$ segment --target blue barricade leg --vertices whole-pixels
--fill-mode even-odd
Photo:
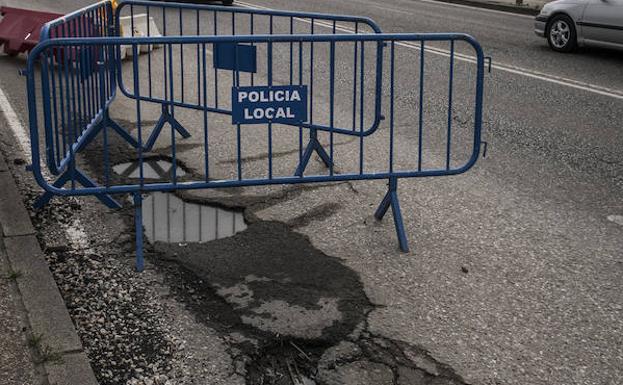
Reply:
[[[183,138],[188,138],[192,135],[181,125],[178,120],[173,117],[166,105],[162,105],[162,113],[152,133],[146,142],[144,146],[144,151],[150,151],[153,147],[159,136],[165,124],[165,123],[169,123]]]
[[[312,155],[314,151],[318,154],[321,159],[326,166],[327,167],[331,167],[331,160],[329,156],[326,151],[317,138],[317,130],[311,130],[310,135],[310,139],[305,150],[300,163],[297,167],[294,176],[302,176]]]
[[[86,187],[97,187],[96,183],[89,178],[81,171],[77,167],[73,171],[76,181]],[[123,206],[109,195],[103,194],[96,195],[96,197],[109,208],[120,208]],[[47,204],[55,195],[47,191],[37,198],[33,206],[36,208],[41,208]],[[67,169],[53,184],[53,186],[59,188],[66,184],[71,178],[72,170]]]
[[[134,204],[135,210],[135,226],[136,254],[135,267],[137,272],[142,272],[144,269],[143,241],[143,235],[142,212],[142,197],[140,192],[134,192],[133,197]]]
[[[116,132],[124,139],[134,148],[139,148],[139,144],[137,140],[129,133],[116,122],[110,118],[108,111],[106,111],[103,118],[101,125],[101,130],[105,127],[110,127]]]
[[[409,251],[408,241],[406,236],[397,193],[397,183],[398,181],[396,177],[391,177],[389,183],[389,187],[387,192],[378,208],[374,214],[376,219],[381,220],[389,208],[391,206],[398,240],[401,251],[405,252]]]
[[[81,138],[74,150],[75,154],[79,152],[87,146],[97,135],[102,130],[107,127],[111,128],[116,132],[134,148],[138,148],[139,144],[137,140],[132,137],[130,133],[129,133],[117,123],[109,117],[107,110],[103,115],[101,120],[97,123],[97,127],[88,134],[88,136]]]

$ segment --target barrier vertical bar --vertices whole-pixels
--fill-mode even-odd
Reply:
[[[331,40],[330,45],[330,110],[330,126],[334,128],[335,110],[335,46],[335,42]],[[332,176],[334,173],[334,134],[332,130],[329,134],[330,138],[330,156],[329,174]],[[335,21],[334,23],[334,34],[335,32]]]
[[[152,62],[151,64],[152,59],[151,57],[152,53],[153,45],[149,45],[148,48],[147,58],[148,76],[148,93],[150,98],[152,98]],[[150,5],[146,6],[147,29],[147,35],[151,37],[151,32],[150,27],[151,29]]]
[[[299,55],[298,62],[299,60],[299,75],[298,73],[299,81],[299,86],[303,85],[303,42],[299,41],[298,47]],[[299,168],[303,163],[303,127],[299,125]],[[294,175],[303,176],[302,171],[299,175],[297,170]]]
[[[56,77],[55,78],[56,69],[54,65],[54,50],[47,50],[47,58],[46,67],[45,71],[50,73],[51,84],[52,100],[52,116],[53,124],[55,135],[54,134],[55,148],[55,159],[54,163],[60,162],[59,128],[57,102]]]
[[[203,78],[203,85],[204,101],[203,99],[204,107],[203,111],[204,129],[204,145],[205,151],[204,155],[205,171],[205,181],[208,182],[209,180],[209,152],[208,127],[207,94],[207,74],[206,51],[206,44],[204,43],[202,44]]]
[[[454,40],[451,40],[450,45],[450,61],[449,86],[448,107],[447,130],[446,160],[446,170],[450,170],[451,148],[452,122],[452,113],[453,91],[454,64]]]
[[[272,179],[273,175],[272,137],[272,122],[269,121],[268,126],[268,173],[269,179]],[[272,41],[268,43],[267,53],[268,57],[267,63],[268,79],[268,86],[272,88],[273,82],[273,45]],[[273,17],[271,14],[270,19],[269,35],[273,35]]]
[[[185,84],[184,80],[184,59],[183,44],[179,44],[180,52],[180,67],[181,89],[181,102],[184,103],[185,92],[184,85]],[[182,8],[179,8],[179,30],[180,36],[183,36],[183,27]]]
[[[237,170],[238,180],[242,180],[242,170],[241,147],[242,146],[241,139],[241,123],[236,124],[237,146]],[[239,45],[235,44],[235,53],[234,57],[235,61],[235,75],[232,80],[235,87],[239,87],[239,70],[238,72],[239,64],[239,57],[238,46]]]
[[[144,270],[143,240],[142,208],[142,197],[140,192],[133,192],[133,200],[135,211],[135,243],[136,250],[135,267],[137,272],[143,272]]]
[[[197,104],[200,105],[202,104],[201,101],[202,96],[201,89],[200,54],[200,45],[198,42],[196,45],[196,61],[197,83],[197,91],[198,99]],[[199,8],[196,11],[196,35],[199,36],[200,34],[200,17]]]
[[[218,95],[218,69],[215,65],[214,68],[214,80],[215,88],[214,86],[215,100],[215,108],[219,108]],[[215,10],[213,13],[214,32],[214,36],[218,36],[218,26],[217,28],[218,20],[217,13]],[[215,47],[214,44],[213,47]]]
[[[424,40],[421,40],[420,49],[420,59],[419,94],[419,100],[418,137],[418,171],[422,171],[422,148],[423,126],[423,107],[424,85],[424,61],[425,45]]]
[[[357,99],[357,90],[358,82],[357,84],[358,79],[357,74],[358,76],[358,43],[356,40],[354,43],[354,58],[353,69],[354,67],[353,74],[353,99],[352,122],[352,127],[353,133],[356,129],[356,125]],[[358,34],[359,23],[355,23],[355,34]]]
[[[250,34],[253,35],[254,35],[254,15],[252,12],[250,15]],[[251,72],[251,86],[254,86],[254,74],[255,73]],[[255,43],[251,43],[252,46],[255,46]]]
[[[361,60],[360,81],[360,106],[359,110],[360,116],[360,132],[362,133],[364,129],[364,107],[365,107],[364,103],[365,83],[364,85],[365,77],[365,43],[363,40],[361,43],[360,62]],[[359,138],[359,157],[360,155],[359,164],[360,174],[363,174],[364,168],[364,138],[362,134]]]
[[[171,103],[169,107],[170,111],[170,115],[173,120],[174,118],[174,84],[173,61],[173,44],[168,44],[169,56],[169,72],[170,80],[169,84],[170,90],[170,99]],[[171,141],[172,163],[174,166],[176,163],[176,150],[175,125],[170,121],[171,131]],[[173,167],[172,171],[173,184],[177,183],[176,167]]]
[[[143,188],[144,184],[144,162],[143,158],[141,117],[140,92],[140,88],[139,69],[138,62],[139,50],[136,44],[133,44],[132,48],[133,54],[133,75],[134,80],[133,85],[136,98],[136,117],[138,136],[138,140],[139,144],[138,148],[139,164],[139,177],[141,188]]]
[[[390,56],[390,122],[389,120],[390,128],[390,133],[389,166],[389,170],[390,174],[393,174],[394,152],[394,96],[395,91],[394,87],[395,83],[395,42],[394,40],[391,41]]]

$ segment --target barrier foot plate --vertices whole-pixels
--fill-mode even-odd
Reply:
[[[294,174],[296,176],[302,176],[310,160],[313,153],[316,152],[324,163],[326,167],[331,167],[331,160],[329,156],[324,148],[317,139],[316,137],[312,137],[309,142],[306,148],[299,164]]]
[[[387,192],[374,215],[377,220],[381,220],[391,206],[398,240],[401,251],[405,252],[409,251],[408,241],[406,235],[402,217],[397,192],[397,178],[390,178],[389,184],[389,188]]]
[[[66,170],[53,184],[54,187],[59,188],[63,187],[66,183],[72,179],[72,173],[75,178],[74,180],[85,187],[97,187],[97,184],[76,167],[73,171],[70,169]],[[109,195],[105,194],[99,194],[94,196],[97,198],[108,207],[117,209],[123,206]],[[54,194],[48,191],[39,196],[34,203],[33,206],[38,209],[44,206],[53,198]]]
[[[178,132],[183,138],[189,138],[191,135],[179,122],[169,111],[166,106],[163,105],[162,109],[162,113],[157,123],[156,124],[152,133],[145,144],[143,148],[144,151],[150,151],[155,144],[165,124],[168,123],[172,126],[174,130]]]

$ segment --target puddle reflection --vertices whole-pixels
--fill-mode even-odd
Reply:
[[[152,243],[156,241],[172,243],[189,243],[206,242],[231,236],[246,229],[247,227],[242,213],[215,207],[186,202],[171,193],[154,192],[143,198],[142,212],[146,238]]]

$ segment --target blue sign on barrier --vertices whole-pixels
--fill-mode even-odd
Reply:
[[[242,44],[230,43],[216,43],[214,46],[213,61],[214,59],[214,68],[228,70],[253,73],[257,73],[257,48],[254,46]]]
[[[256,86],[252,87],[232,87],[232,120],[234,124],[251,124],[276,123],[284,123],[293,124],[306,122],[308,118],[307,113],[307,86]]]

